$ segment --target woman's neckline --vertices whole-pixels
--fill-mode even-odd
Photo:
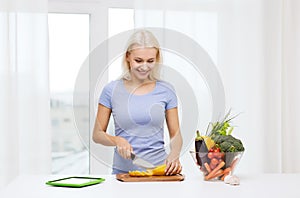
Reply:
[[[132,93],[135,91],[133,90],[131,91],[130,89],[129,91],[125,84],[125,80],[123,79],[121,79],[121,82],[123,87],[128,94],[136,96],[144,96],[148,95],[152,93],[156,90],[157,86],[157,82],[159,81],[153,81],[150,83],[154,82],[154,87],[152,89],[145,93],[138,94]]]

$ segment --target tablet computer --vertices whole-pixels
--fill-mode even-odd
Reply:
[[[73,177],[68,177],[55,180],[49,181],[46,182],[47,185],[55,186],[66,187],[74,187],[76,188],[88,186],[101,183],[102,182],[106,180],[103,178],[88,177],[84,177],[72,176]]]

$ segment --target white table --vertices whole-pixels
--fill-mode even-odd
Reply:
[[[114,175],[91,175],[95,177],[102,177],[107,180],[103,183],[82,188],[74,188],[54,187],[45,185],[46,181],[60,178],[66,176],[54,175],[42,176],[26,175],[20,176],[8,185],[1,189],[0,194],[0,198],[15,198],[19,197],[40,198],[58,198],[62,197],[69,198],[118,198],[122,197],[135,198],[153,198],[158,197],[179,198],[236,198],[261,197],[284,198],[300,198],[300,174],[275,174],[249,175],[239,175],[242,183],[238,186],[231,186],[222,182],[211,182],[203,181],[202,175],[196,175],[186,176],[185,180],[180,182],[132,182],[134,183],[122,182],[116,180]]]

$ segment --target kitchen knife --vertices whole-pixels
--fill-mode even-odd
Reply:
[[[149,162],[137,156],[133,153],[131,153],[131,158],[133,162],[133,164],[134,164],[140,167],[147,169],[152,169],[156,167],[157,166],[155,166]]]

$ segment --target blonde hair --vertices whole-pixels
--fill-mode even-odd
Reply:
[[[123,56],[122,66],[123,70],[121,77],[123,79],[129,80],[131,79],[130,70],[130,66],[126,58],[128,54],[131,51],[135,49],[142,48],[153,48],[157,49],[157,53],[155,66],[152,70],[149,76],[150,81],[151,80],[159,80],[160,78],[160,65],[162,62],[162,57],[159,43],[155,37],[150,31],[142,29],[138,30],[136,30],[132,35],[127,42],[126,48],[126,51]]]

